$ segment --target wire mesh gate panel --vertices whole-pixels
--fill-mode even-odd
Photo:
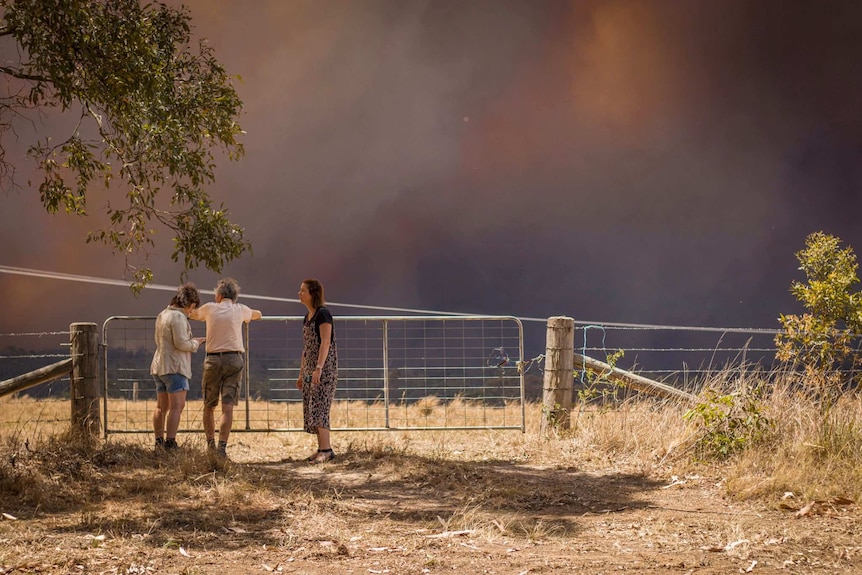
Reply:
[[[523,373],[518,369],[518,360],[523,357],[523,327],[517,318],[505,316],[412,317],[392,316],[336,316],[335,330],[339,361],[339,380],[332,412],[333,430],[441,429],[507,428],[524,430],[525,402]],[[302,317],[267,317],[246,326],[246,365],[240,403],[234,411],[234,431],[302,431],[302,394],[296,386],[302,349]],[[104,434],[150,432],[156,390],[148,371],[155,350],[154,335],[155,317],[110,317],[103,326]],[[203,350],[193,357],[193,375],[181,426],[185,432],[201,430],[201,378]],[[204,323],[191,322],[196,336],[205,334]]]

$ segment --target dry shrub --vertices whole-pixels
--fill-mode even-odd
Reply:
[[[681,418],[686,406],[674,401],[661,401],[650,398],[629,399],[614,410],[580,412],[569,439],[573,444],[573,449],[601,461],[618,463],[624,461],[635,467],[647,469],[675,454],[685,434],[685,426]]]
[[[241,473],[235,473],[230,463],[225,463],[201,449],[183,449],[175,453],[158,452],[148,445],[144,447],[137,438],[121,438],[116,441],[104,441],[85,434],[65,432],[34,441],[24,439],[18,434],[7,436],[0,452],[0,499],[15,503],[6,510],[17,508],[33,513],[40,511],[67,511],[80,508],[83,514],[89,505],[109,500],[119,501],[142,500],[155,505],[168,499],[180,501],[194,495],[197,501],[216,504],[240,504],[246,507],[255,507],[255,490],[251,489]]]
[[[573,410],[573,430],[559,432],[544,445],[545,456],[584,467],[605,468],[622,466],[647,473],[661,473],[672,468],[674,473],[698,472],[725,476],[728,494],[741,498],[779,499],[789,492],[806,499],[848,498],[858,501],[862,498],[862,399],[858,393],[846,393],[830,404],[811,394],[794,377],[782,372],[768,372],[748,364],[723,369],[710,374],[702,384],[701,403],[722,394],[732,397],[733,408],[725,414],[736,426],[716,427],[717,433],[738,433],[740,449],[729,454],[729,458],[704,458],[697,445],[708,430],[683,416],[692,407],[676,402],[664,402],[649,398],[630,398],[614,409],[586,411]]]
[[[96,440],[87,435],[67,432],[55,436],[39,437],[32,441],[18,433],[6,436],[0,458],[0,494],[7,494],[16,498],[19,504],[46,510],[63,509],[79,500],[81,496],[81,485],[88,483],[93,476],[98,474],[97,467],[100,460],[104,459]]]
[[[833,497],[845,497],[858,501],[862,498],[862,400],[857,393],[847,393],[828,405],[822,404],[817,398],[806,392],[791,379],[779,380],[765,402],[765,411],[775,425],[770,441],[747,451],[734,461],[728,470],[728,489],[741,497],[779,499],[789,493],[807,499],[827,499]]]
[[[423,417],[427,418],[433,414],[435,410],[440,407],[439,397],[431,395],[423,398],[416,402],[416,407]]]
[[[772,421],[765,413],[764,398],[766,386],[762,371],[744,366],[727,368],[707,378],[696,403],[682,416],[689,424],[693,434],[690,439],[691,452],[696,460],[721,462],[763,443],[767,442],[774,427]]]

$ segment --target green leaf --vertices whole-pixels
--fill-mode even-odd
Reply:
[[[55,108],[77,120],[75,129],[56,138],[44,134],[27,152],[44,175],[39,187],[41,201],[47,212],[86,215],[87,194],[93,185],[112,186],[125,197],[108,207],[108,226],[88,233],[87,241],[99,241],[124,254],[138,284],[152,282],[152,273],[142,273],[132,264],[136,257],[146,258],[158,228],[174,232],[174,261],[182,261],[186,271],[201,265],[218,272],[226,263],[250,250],[240,227],[229,220],[227,209],[209,210],[211,201],[206,189],[214,180],[216,152],[236,161],[245,152],[237,137],[243,133],[237,121],[243,107],[229,76],[204,40],[193,44],[191,18],[186,8],[177,9],[160,4],[143,4],[135,0],[0,0],[2,25],[18,44],[18,60],[6,64],[3,72],[25,86],[15,97],[0,102],[0,145],[10,133],[11,116],[38,112],[39,108]],[[169,210],[159,209],[162,190],[172,190]],[[7,174],[5,155],[0,147],[0,177]]]

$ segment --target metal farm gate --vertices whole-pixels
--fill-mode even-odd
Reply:
[[[332,413],[333,430],[460,429],[525,429],[525,398],[524,375],[517,362],[523,357],[523,327],[519,319],[507,316],[413,316],[336,316],[335,329],[339,360],[339,381]],[[246,326],[246,365],[240,404],[234,411],[234,432],[302,431],[302,397],[295,385],[302,348],[301,317],[265,317]],[[152,431],[152,412],[155,406],[155,387],[148,370],[155,350],[154,335],[155,317],[111,317],[102,325],[104,433],[148,433]],[[202,430],[201,376],[204,353],[203,348],[193,356],[193,376],[181,425],[183,433]],[[205,335],[204,323],[191,321],[195,335]]]

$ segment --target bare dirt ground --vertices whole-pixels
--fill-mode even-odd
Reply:
[[[572,461],[558,446],[550,450],[522,440],[517,432],[448,434],[444,439],[427,434],[419,440],[391,435],[383,439],[341,438],[336,461],[313,467],[301,459],[310,444],[306,438],[236,438],[228,465],[217,465],[194,443],[177,456],[154,456],[148,446],[109,443],[84,462],[60,457],[44,475],[44,486],[20,486],[21,496],[0,498],[0,574],[39,573],[144,574],[153,573],[439,574],[640,573],[718,574],[737,573],[862,573],[862,517],[856,504],[841,499],[813,504],[790,497],[782,502],[742,502],[728,497],[721,477],[702,473],[675,475],[670,467],[643,469],[611,461]]]

